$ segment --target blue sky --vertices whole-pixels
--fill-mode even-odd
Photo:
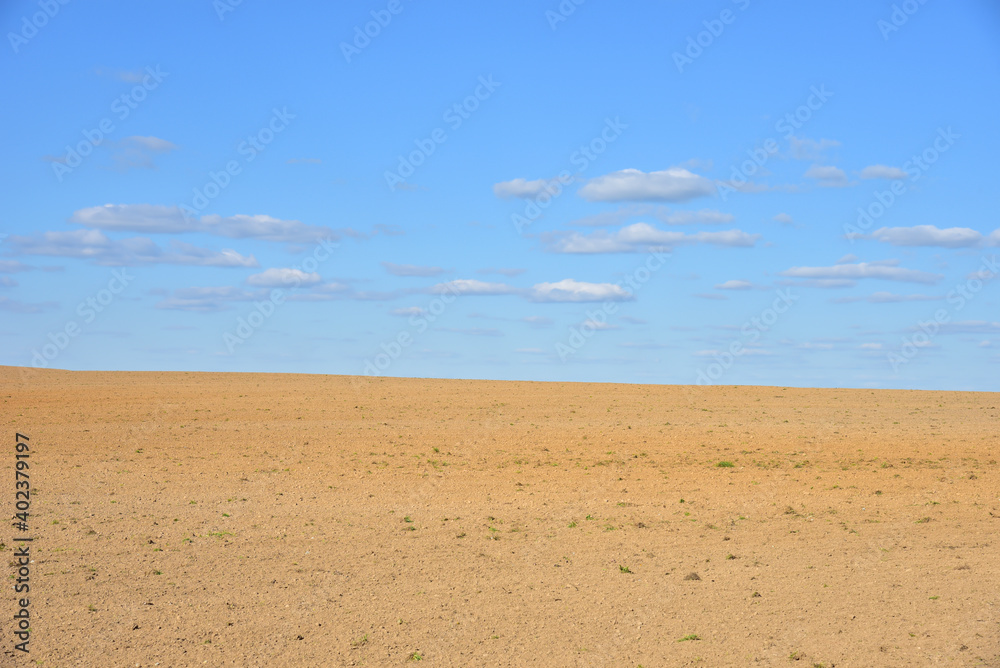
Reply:
[[[261,2],[82,3],[34,2],[3,4],[6,151],[0,250],[0,364],[78,369],[262,371],[508,379],[997,390],[1000,369],[999,224],[995,203],[1000,67],[1000,9],[985,0],[885,2],[607,2],[425,3],[410,0],[275,5]]]

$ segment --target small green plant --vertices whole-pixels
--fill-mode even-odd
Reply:
[[[724,468],[729,468],[734,467],[734,463],[729,461],[721,461],[716,464],[717,467]]]
[[[359,638],[351,642],[352,647],[360,647],[364,645],[368,642],[368,634],[366,633]]]
[[[413,521],[411,517],[409,516],[405,516],[404,519],[404,521],[408,523],[412,523]]]
[[[419,661],[423,660],[423,656],[417,651],[414,651],[409,655],[408,660],[411,661]]]
[[[576,521],[572,521],[568,524],[568,528],[574,528],[577,526],[577,522]]]
[[[619,569],[621,573],[631,574],[632,572],[629,568],[628,566],[619,565]]]
[[[689,634],[679,639],[678,642],[691,641],[696,641],[702,639],[696,634]]]

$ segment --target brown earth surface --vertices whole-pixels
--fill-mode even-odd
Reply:
[[[30,437],[30,531],[3,530],[0,556],[13,579],[15,537],[32,536],[30,655],[14,651],[15,592],[3,594],[0,664],[58,666],[423,666],[1000,666],[1000,476],[997,421],[1000,397],[994,393],[629,385],[358,378],[316,375],[40,371],[0,366],[5,447],[0,459],[3,504],[15,514],[15,433]]]

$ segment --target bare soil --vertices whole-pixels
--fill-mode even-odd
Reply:
[[[360,378],[314,375],[38,371],[0,366],[4,449],[0,450],[0,500],[14,516],[15,432],[31,438],[31,653],[15,652],[12,625],[16,594],[8,587],[0,600],[0,664],[46,666],[509,666],[1000,666],[1000,480],[997,393],[699,387]],[[0,532],[0,558],[12,578],[15,528]]]

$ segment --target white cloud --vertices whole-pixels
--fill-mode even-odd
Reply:
[[[967,320],[947,323],[942,323],[940,330],[942,334],[996,334],[1000,333],[1000,322],[994,322],[979,320]],[[919,327],[913,327],[912,330],[919,330]]]
[[[872,233],[869,237],[895,246],[927,246],[951,248],[972,247],[980,245],[983,240],[983,235],[977,231],[969,228],[956,227],[941,229],[933,225],[920,225],[911,227],[883,227]]]
[[[853,254],[846,254],[839,259],[836,263],[837,264],[854,263],[858,261],[858,257]]]
[[[587,319],[579,325],[582,328],[586,328],[598,331],[606,331],[615,330],[620,328],[605,321],[596,321],[591,319]]]
[[[28,314],[39,313],[58,306],[55,302],[33,303],[29,303],[0,296],[0,311],[5,311],[24,314]]]
[[[752,247],[762,235],[750,234],[737,229],[708,232],[704,231],[688,234],[682,232],[662,230],[647,223],[636,223],[625,227],[612,234],[601,231],[586,235],[575,233],[553,237],[550,250],[563,253],[595,253],[638,252],[653,248],[660,248],[699,243],[735,247]]]
[[[129,136],[122,140],[123,143],[135,146],[154,153],[166,153],[180,148],[172,142],[153,136]]]
[[[784,224],[793,224],[793,219],[789,214],[785,213],[780,213],[773,217],[774,221]]]
[[[220,287],[194,287],[175,290],[171,296],[157,303],[155,307],[160,309],[189,311],[206,313],[219,311],[229,308],[228,303],[233,302],[243,302],[266,298],[265,292],[260,291],[250,292],[230,286]]]
[[[859,348],[867,350],[878,350],[882,349],[882,343],[862,343]]]
[[[415,316],[420,316],[427,312],[422,307],[412,306],[411,307],[399,308],[391,310],[389,314],[396,316],[408,317]]]
[[[672,167],[665,170],[645,173],[637,169],[627,169],[594,178],[579,190],[579,194],[589,201],[663,201],[680,202],[711,195],[715,192],[715,186],[710,180],[680,167]]]
[[[861,301],[865,301],[878,304],[923,301],[937,301],[945,298],[938,296],[920,294],[902,295],[892,293],[885,291],[879,291],[868,296],[848,297],[835,299],[834,302],[839,303],[849,303]]]
[[[528,298],[537,302],[586,302],[609,301],[627,301],[635,298],[630,292],[618,285],[607,283],[592,283],[582,282],[571,279],[566,279],[553,283],[541,283],[534,285]]]
[[[534,198],[546,192],[550,194],[558,191],[557,179],[540,179],[529,181],[523,178],[517,178],[512,180],[496,183],[493,187],[493,191],[496,196],[504,199],[515,198]]]
[[[716,289],[733,290],[746,290],[754,288],[753,283],[745,280],[729,280],[714,286]]]
[[[135,168],[156,169],[155,156],[168,153],[180,148],[171,142],[154,136],[131,136],[125,138],[116,144],[111,156],[117,167],[122,170]]]
[[[617,210],[602,212],[570,221],[567,225],[590,227],[620,225],[630,218],[641,217],[652,217],[669,225],[718,224],[730,223],[735,219],[734,215],[711,209],[703,209],[695,211],[672,211],[667,207],[661,206],[629,204],[620,206]]]
[[[455,293],[463,295],[505,295],[514,294],[519,291],[512,287],[502,283],[495,283],[485,282],[473,279],[457,279],[455,280],[438,284],[432,287],[431,291],[437,293]]]
[[[274,288],[279,287],[303,287],[317,285],[323,281],[318,273],[308,273],[292,268],[269,268],[263,272],[251,275],[246,280],[247,284],[256,287]]]
[[[847,263],[826,267],[793,267],[780,273],[780,275],[793,278],[815,279],[841,281],[841,286],[853,285],[854,281],[860,279],[875,279],[932,284],[937,282],[944,276],[896,266],[897,260],[884,261],[865,263]]]
[[[397,264],[383,261],[381,264],[390,274],[402,277],[431,277],[438,276],[446,271],[440,267],[432,267],[404,264]]]
[[[823,139],[818,141],[806,138],[798,138],[794,136],[790,138],[790,148],[793,158],[801,160],[821,160],[823,156],[823,152],[829,148],[839,147],[841,143],[835,140]]]
[[[680,211],[664,215],[658,218],[663,222],[672,225],[707,224],[723,224],[732,222],[735,218],[732,214],[725,213],[711,209],[702,209],[697,211]]]
[[[129,266],[149,264],[170,264],[224,267],[255,267],[260,266],[254,256],[244,256],[233,250],[214,251],[172,239],[169,249],[165,250],[148,238],[141,237],[119,240],[110,240],[100,230],[85,230],[47,232],[34,236],[11,236],[8,241],[20,254],[65,257],[91,260],[97,264],[107,266]]]
[[[252,238],[268,241],[291,243],[315,243],[325,239],[339,240],[340,234],[329,227],[308,225],[296,220],[284,220],[265,215],[237,215],[226,217],[215,215],[185,217],[184,212],[177,206],[141,204],[108,204],[76,210],[70,218],[70,222],[101,230],[175,234],[196,232],[236,239]]]
[[[813,165],[805,172],[804,177],[811,178],[817,180],[818,184],[823,187],[842,187],[849,184],[846,174],[842,169],[833,166]]]
[[[0,260],[0,273],[15,273],[33,270],[33,267],[16,260]]]
[[[250,238],[281,243],[317,243],[325,239],[340,239],[340,234],[329,227],[308,225],[296,220],[285,220],[266,215],[241,215],[227,216],[209,215],[201,217],[202,228],[198,231],[236,239]]]
[[[906,172],[899,168],[877,164],[865,167],[860,173],[861,179],[889,179],[893,180],[904,179],[908,176]]]

